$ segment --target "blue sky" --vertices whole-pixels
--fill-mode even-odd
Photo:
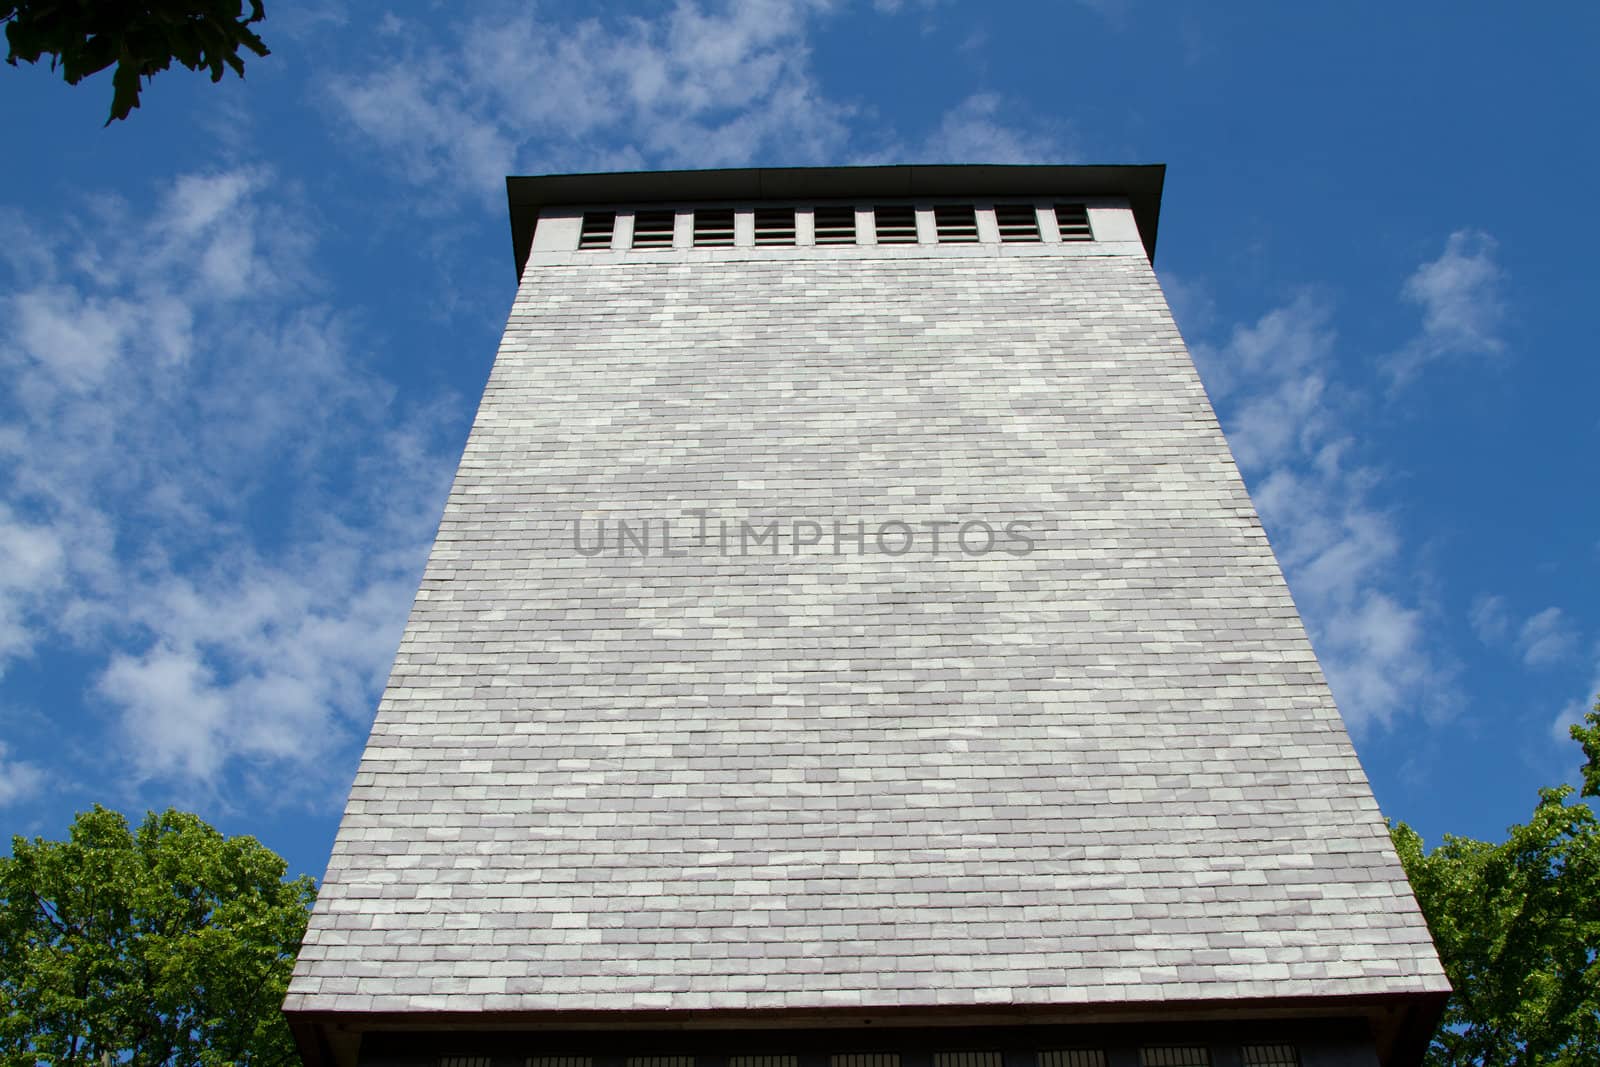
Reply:
[[[1600,693],[1600,503],[1596,474],[1600,384],[1590,322],[1600,218],[1593,208],[1596,10],[1585,6],[1295,5],[840,3],[764,0],[740,4],[295,5],[271,0],[261,32],[274,53],[218,86],[180,69],[157,77],[131,121],[101,129],[111,90],[104,76],[70,89],[45,68],[0,69],[11,161],[0,185],[0,830],[57,837],[83,807],[190,807],[229,832],[250,832],[318,876],[515,288],[502,176],[593,169],[892,162],[1165,162],[1169,167],[1157,267],[1299,603],[1384,811],[1424,832],[1496,836],[1531,810],[1535,787],[1575,777],[1581,755],[1564,731]]]

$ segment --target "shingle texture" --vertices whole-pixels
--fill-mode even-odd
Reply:
[[[946,255],[931,247],[901,254],[699,253],[536,262],[528,267],[349,801],[287,1003],[289,1010],[520,1010],[847,1007],[1013,1003],[1076,1004],[1446,989],[1428,936],[1284,582],[1148,262],[1139,254]],[[997,548],[968,554],[948,525],[935,552],[925,523],[982,521],[997,529]],[[654,520],[648,552],[615,549],[616,521]],[[741,523],[778,533],[739,554]],[[1031,552],[999,531],[1024,522]]]

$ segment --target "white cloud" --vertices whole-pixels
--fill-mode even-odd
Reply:
[[[1530,617],[1522,626],[1517,636],[1517,646],[1525,664],[1529,666],[1542,666],[1559,662],[1571,656],[1576,649],[1577,635],[1567,622],[1559,607],[1550,607]]]
[[[907,0],[873,0],[872,5],[876,12],[886,15],[898,15],[908,7]],[[910,0],[910,6],[924,13],[949,4],[952,0]]]
[[[1441,713],[1449,703],[1452,668],[1430,637],[1418,595],[1406,590],[1400,562],[1405,550],[1391,516],[1372,502],[1382,472],[1351,459],[1361,454],[1360,442],[1346,430],[1360,413],[1362,398],[1339,389],[1334,375],[1336,338],[1327,304],[1310,292],[1248,325],[1237,326],[1223,345],[1191,345],[1209,392],[1221,410],[1231,448],[1253,486],[1253,498],[1277,550],[1341,707],[1353,725],[1386,721],[1407,709]],[[1440,257],[1419,266],[1403,286],[1401,297],[1422,309],[1419,335],[1383,361],[1394,382],[1408,380],[1428,363],[1449,356],[1494,354],[1502,351],[1503,273],[1495,261],[1496,242],[1485,233],[1465,229],[1451,234]],[[1556,662],[1570,651],[1573,636],[1558,610],[1542,612],[1515,628],[1502,598],[1480,597],[1470,613],[1475,631],[1485,642],[1511,641],[1527,665]]]
[[[993,93],[979,93],[968,97],[942,116],[938,126],[926,139],[921,154],[922,161],[1017,164],[1028,163],[1065,163],[1073,161],[1065,146],[1066,132],[1059,124],[1037,121],[1025,122],[1019,109],[1009,107],[1005,98]]]
[[[1340,607],[1317,628],[1322,645],[1321,656],[1342,709],[1358,726],[1374,719],[1387,722],[1419,696],[1436,701],[1435,687],[1441,682],[1438,669],[1425,650],[1424,620],[1421,610],[1405,607],[1375,586],[1353,586]]]
[[[57,589],[64,579],[66,550],[62,542],[63,532],[46,523],[32,522],[19,516],[10,508],[0,502],[0,664],[13,657],[31,651],[36,635],[28,624],[27,617],[31,597]]]
[[[1479,595],[1474,601],[1468,614],[1475,634],[1487,645],[1508,647],[1529,667],[1552,665],[1569,658],[1576,652],[1578,635],[1561,609],[1553,606],[1535,613],[1519,624],[1514,618],[1503,596]]]
[[[408,176],[422,182],[456,181],[486,198],[500,197],[506,173],[663,166],[714,167],[780,159],[792,163],[826,162],[843,145],[848,108],[823,96],[810,69],[807,34],[811,21],[830,6],[819,0],[758,0],[709,6],[682,0],[659,18],[591,18],[575,25],[549,26],[528,9],[509,7],[465,21],[456,38],[437,47],[409,48],[396,38],[397,51],[386,63],[359,75],[334,77],[328,85],[335,120],[399,158]]]
[[[1114,29],[1120,30],[1126,27],[1129,21],[1133,6],[1133,0],[1077,0],[1078,4],[1100,16]]]
[[[397,644],[416,581],[409,567],[380,568],[376,574],[361,565],[370,536],[345,531],[319,539],[283,563],[274,564],[246,555],[198,576],[163,575],[141,590],[132,607],[134,619],[155,641],[142,651],[115,655],[97,684],[100,694],[118,709],[120,732],[141,776],[173,776],[209,784],[230,758],[266,765],[284,761],[314,766],[354,740]]]
[[[1070,162],[1065,124],[1035,115],[994,93],[975,93],[954,104],[923,134],[871,127],[870,114],[824,92],[811,65],[809,40],[814,26],[834,6],[822,0],[775,0],[714,4],[681,0],[658,17],[599,17],[555,28],[520,7],[468,20],[453,39],[436,46],[412,47],[399,35],[388,60],[362,73],[329,80],[332,121],[393,156],[403,173],[419,184],[459,183],[491,203],[502,196],[505,174],[567,171],[895,162]]]
[[[35,764],[24,761],[7,759],[9,752],[6,743],[0,740],[0,807],[28,800],[42,788],[46,780],[46,773]]]
[[[1308,291],[1250,324],[1236,326],[1222,345],[1193,344],[1193,352],[1226,429],[1230,446],[1252,486],[1252,497],[1285,572],[1340,707],[1352,730],[1389,722],[1403,713],[1442,714],[1450,704],[1452,668],[1430,639],[1425,613],[1413,591],[1407,589],[1401,564],[1404,547],[1392,517],[1373,501],[1373,490],[1382,480],[1378,469],[1353,461],[1361,444],[1348,430],[1360,408],[1358,398],[1335,386],[1336,337],[1328,301]]]
[[[403,624],[449,470],[435,445],[440,412],[394,407],[394,387],[366,368],[313,272],[304,212],[263,169],[240,168],[177,177],[149,213],[108,201],[47,234],[8,219],[31,243],[28,274],[14,276],[0,316],[0,364],[10,395],[0,422],[0,664],[63,643],[96,662],[85,692],[112,719],[122,781],[160,780],[217,791],[257,774],[262,792],[294,798],[284,781],[319,792],[330,752],[359,740]]]
[[[911,139],[894,130],[875,145],[852,152],[846,162],[857,165],[875,165],[943,163],[1074,163],[1076,153],[1068,147],[1068,128],[1058,121],[1038,117],[1008,98],[993,93],[977,93],[965,98],[940,115],[934,127]]]
[[[1551,724],[1551,737],[1561,746],[1571,746],[1570,726],[1582,723],[1589,712],[1596,709],[1597,702],[1600,698],[1600,645],[1593,650],[1595,663],[1590,682],[1581,695],[1564,706],[1555,717]],[[1581,762],[1581,757],[1574,748],[1568,750],[1573,756],[1575,765]]]
[[[155,774],[209,783],[226,758],[218,736],[229,711],[210,671],[192,656],[167,648],[159,648],[140,656],[115,654],[99,680],[99,688],[120,710],[121,742],[130,746],[139,774]]]
[[[1262,385],[1289,386],[1292,391],[1310,379],[1321,380],[1323,370],[1331,358],[1336,336],[1331,324],[1332,309],[1326,299],[1310,289],[1297,294],[1288,305],[1268,312],[1252,325],[1236,325],[1223,349],[1197,343],[1194,354],[1213,396],[1226,397],[1243,387],[1256,392]],[[1191,293],[1190,302],[1198,298]]]
[[[1475,634],[1486,644],[1497,644],[1507,639],[1511,632],[1512,620],[1504,597],[1484,594],[1475,598],[1469,612],[1470,620]]]
[[[1504,351],[1505,344],[1499,333],[1506,312],[1502,292],[1505,276],[1495,259],[1497,244],[1489,234],[1469,229],[1452,233],[1440,258],[1420,265],[1403,286],[1402,296],[1422,309],[1422,326],[1419,336],[1386,360],[1386,370],[1397,383],[1413,378],[1426,364],[1448,356],[1494,355]]]

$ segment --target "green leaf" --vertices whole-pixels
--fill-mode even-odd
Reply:
[[[14,838],[11,857],[0,858],[0,1065],[30,1067],[42,1062],[96,1067],[103,1056],[145,1067],[187,1067],[192,1064],[272,1065],[295,1062],[292,1043],[279,1011],[316,889],[308,877],[285,881],[285,861],[250,837],[227,838],[190,813],[150,813],[134,832],[120,814],[98,807],[77,817],[66,841]]]
[[[1570,735],[1582,745],[1586,760],[1581,772],[1583,777],[1582,796],[1600,796],[1600,699],[1598,699],[1594,709],[1586,714],[1584,724],[1575,724],[1570,729]]]
[[[1410,826],[1393,825],[1390,832],[1454,989],[1426,1059],[1430,1067],[1462,1067],[1469,1064],[1570,1065],[1600,1063],[1600,965],[1595,961],[1600,940],[1600,824],[1587,804],[1572,801],[1571,787],[1542,790],[1529,822],[1511,827],[1503,844],[1447,836],[1430,853]]]

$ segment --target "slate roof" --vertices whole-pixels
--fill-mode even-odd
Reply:
[[[526,270],[348,805],[285,1009],[378,1012],[817,1008],[1016,1004],[1069,1005],[1440,991],[1447,987],[1379,814],[1267,541],[1143,250],[1134,244],[1068,249],[737,250],[535,257]],[[901,556],[814,545],[741,555],[692,544],[697,511],[727,523],[815,521],[882,522],[1025,521],[1034,550],[971,555],[917,545]],[[574,551],[574,520],[588,546],[600,518],[667,521],[681,555]]]

